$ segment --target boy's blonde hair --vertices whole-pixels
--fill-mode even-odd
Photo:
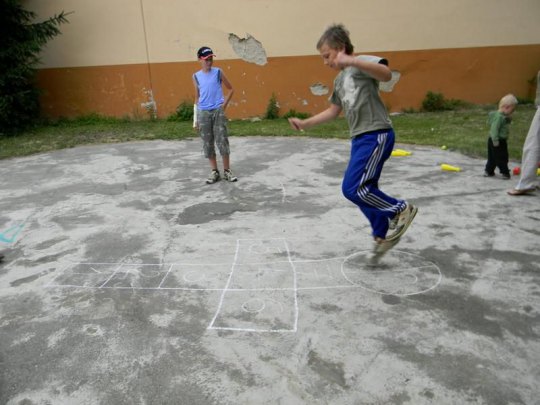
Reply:
[[[508,94],[501,98],[501,99],[499,102],[499,108],[500,108],[504,106],[514,106],[518,104],[518,101],[516,97],[512,94]]]

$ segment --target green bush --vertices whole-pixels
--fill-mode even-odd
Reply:
[[[456,99],[446,99],[442,93],[438,93],[430,91],[428,91],[425,98],[422,102],[422,110],[430,112],[441,111],[448,111],[455,110],[461,108],[468,107],[470,104],[462,100]]]
[[[444,111],[444,97],[441,93],[437,93],[430,91],[428,91],[425,98],[422,102],[422,110],[433,112],[434,111]]]
[[[275,119],[279,118],[279,106],[276,97],[274,93],[272,93],[272,95],[267,106],[266,112],[264,118],[267,119]]]
[[[290,110],[282,116],[286,119],[294,117],[302,119],[310,118],[308,117],[312,116],[308,113],[298,112],[296,110],[292,109],[290,109]]]
[[[176,109],[174,113],[170,115],[167,119],[169,121],[192,121],[194,113],[193,110],[193,105],[194,105],[193,101],[187,100],[183,100]]]

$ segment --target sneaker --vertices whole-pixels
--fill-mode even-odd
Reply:
[[[221,179],[220,174],[218,170],[212,170],[211,174],[209,176],[206,181],[206,184],[211,184],[215,183]]]
[[[393,247],[399,242],[400,238],[399,237],[391,240],[387,239],[377,240],[374,242],[374,246],[373,250],[368,258],[368,266],[374,266],[378,265],[381,258]]]
[[[496,175],[493,173],[488,173],[486,170],[483,175],[483,177],[493,177]]]
[[[394,218],[389,219],[389,230],[393,230],[397,228],[397,226],[399,218],[399,213],[392,217]]]
[[[511,179],[511,175],[508,173],[504,173],[506,174],[502,174],[502,178],[505,180],[509,180]]]
[[[395,240],[400,238],[405,232],[409,226],[412,222],[418,211],[417,207],[407,203],[405,208],[399,215],[397,223],[395,230],[391,235],[387,236],[386,240]]]
[[[233,175],[232,171],[229,169],[225,169],[224,172],[224,179],[227,181],[231,182],[235,182],[239,179],[237,177]]]

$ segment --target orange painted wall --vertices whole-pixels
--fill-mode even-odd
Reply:
[[[503,95],[510,92],[522,98],[533,97],[534,84],[529,83],[540,69],[540,44],[530,45],[382,52],[370,52],[389,59],[391,69],[401,72],[401,78],[391,93],[383,93],[383,98],[391,112],[411,108],[418,109],[428,90],[439,92],[448,98],[454,98],[476,103],[495,103]],[[38,84],[44,91],[42,97],[42,110],[46,117],[72,117],[95,112],[108,116],[145,117],[147,111],[140,105],[148,100],[147,90],[152,89],[159,117],[171,115],[182,100],[192,100],[194,93],[191,74],[200,68],[197,62],[164,63],[41,69],[38,75]],[[292,108],[298,111],[316,113],[328,105],[328,95],[316,96],[311,93],[310,86],[320,82],[331,91],[333,79],[336,72],[323,65],[319,55],[291,57],[270,57],[267,64],[263,66],[248,63],[239,59],[229,60],[216,59],[215,66],[221,67],[235,88],[235,95],[228,111],[229,118],[244,118],[264,115],[271,95],[275,94],[283,114]]]

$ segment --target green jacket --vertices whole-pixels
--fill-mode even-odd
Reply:
[[[508,139],[509,132],[509,128],[512,118],[507,116],[502,113],[498,111],[493,111],[488,114],[489,135],[494,143],[500,140],[504,140]]]

